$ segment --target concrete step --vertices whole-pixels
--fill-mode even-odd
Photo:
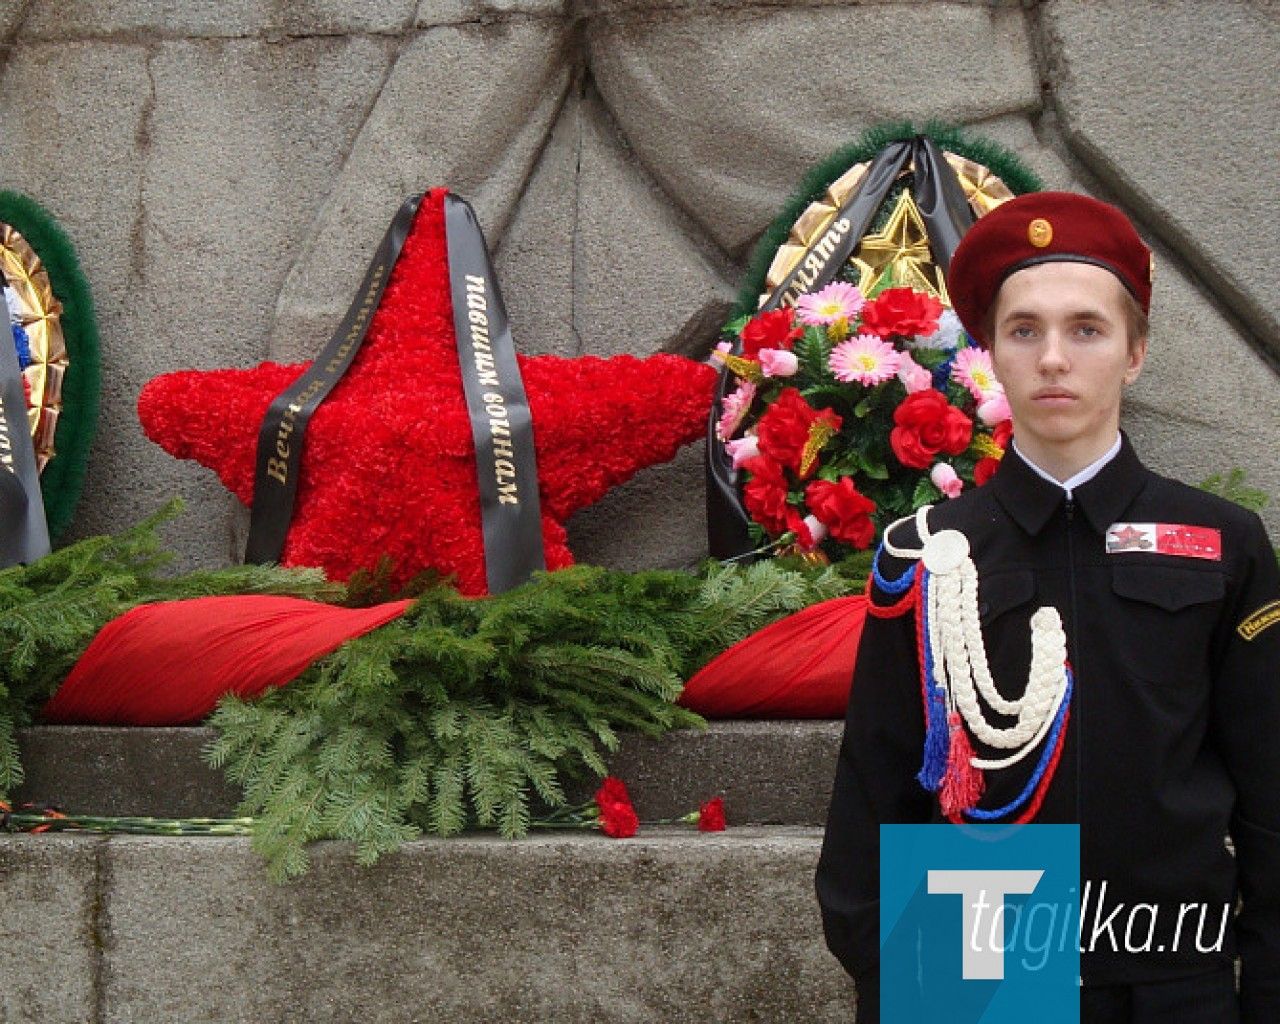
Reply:
[[[311,872],[288,886],[273,885],[246,839],[0,835],[0,999],[0,1021],[91,1024],[274,1024],[394,1024],[563,1022],[569,1024],[851,1023],[855,1016],[855,990],[823,945],[813,881],[841,724],[829,722],[725,722],[656,739],[628,737],[610,765],[628,784],[642,818],[673,817],[720,791],[726,798],[730,830],[703,835],[688,827],[648,827],[632,840],[612,840],[593,832],[540,832],[517,842],[479,834],[411,842],[370,869],[356,866],[350,843],[315,843]],[[200,760],[211,730],[44,727],[21,734],[28,780],[19,796],[86,813],[222,816],[233,812],[237,793]]]
[[[706,731],[681,730],[658,738],[626,736],[619,751],[608,760],[612,771],[626,782],[642,818],[671,818],[695,809],[710,795],[724,795],[729,824],[779,824],[821,826],[825,821],[842,723],[826,721],[731,721],[711,723]],[[166,728],[142,729],[67,726],[28,728],[19,738],[27,778],[17,799],[52,804],[68,812],[113,815],[136,814],[170,817],[231,815],[239,792],[202,761],[201,752],[215,734],[207,728]],[[576,801],[588,799],[595,785],[588,783],[569,795]]]
[[[624,841],[593,834],[543,833],[520,842],[482,836],[412,842],[368,870],[354,866],[348,844],[316,843],[311,873],[286,887],[270,884],[247,840],[132,837],[0,836],[0,887],[4,940],[0,945],[0,1021],[64,1024],[275,1024],[436,1024],[442,1022],[597,1024],[693,1024],[720,1022],[850,1024],[855,1015],[853,986],[823,947],[811,880],[822,837],[818,829],[776,826],[741,828],[714,835],[665,828]]]

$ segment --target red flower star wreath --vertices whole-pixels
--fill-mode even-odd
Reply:
[[[487,592],[475,453],[457,357],[446,253],[442,188],[425,197],[363,346],[348,373],[310,420],[292,523],[281,560],[284,565],[323,567],[333,579],[344,579],[388,556],[393,564],[392,583],[402,584],[427,567],[455,576],[461,592],[476,595]],[[672,459],[678,448],[703,434],[717,373],[712,368],[672,354],[648,357],[518,357],[533,420],[540,488],[544,552],[548,570],[572,565],[563,522],[573,512],[592,503],[645,467]],[[252,504],[257,433],[269,403],[309,366],[267,363],[255,368],[173,372],[153,379],[142,390],[137,407],[145,434],[176,457],[195,460],[213,470],[242,503]]]

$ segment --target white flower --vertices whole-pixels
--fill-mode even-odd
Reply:
[[[932,349],[953,349],[957,347],[964,335],[964,328],[955,312],[949,309],[944,309],[939,318],[937,327],[932,335],[914,338],[908,343],[908,347]]]

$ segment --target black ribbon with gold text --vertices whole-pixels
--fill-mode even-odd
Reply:
[[[457,348],[476,452],[488,592],[497,594],[527,581],[534,570],[545,569],[537,470],[531,416],[515,352],[508,317],[482,230],[469,203],[449,193],[444,202],[449,268]]]
[[[306,431],[311,416],[347,372],[364,342],[368,327],[409,233],[422,196],[405,200],[393,219],[372,260],[356,296],[339,327],[310,368],[272,402],[267,411],[258,437],[253,504],[245,561],[252,563],[279,562],[292,517]]]
[[[11,335],[8,309],[0,294],[0,567],[31,563],[51,552],[36,459],[28,421],[21,369]],[[0,293],[5,280],[0,276]]]
[[[921,135],[889,144],[874,157],[860,183],[824,231],[810,245],[803,256],[769,296],[757,312],[772,311],[785,303],[792,306],[801,295],[817,291],[833,280],[857,248],[896,181],[907,167],[913,168],[912,192],[926,229],[935,263],[946,273],[952,253],[975,218],[956,175],[937,146],[928,136]],[[750,552],[749,519],[738,492],[739,476],[715,430],[722,412],[722,400],[733,383],[734,377],[728,370],[722,371],[709,418],[706,470],[707,531],[711,556],[721,559],[736,558]]]
[[[444,197],[447,257],[459,363],[476,452],[488,591],[496,594],[526,581],[532,571],[545,568],[537,472],[530,414],[506,312],[482,230],[468,203],[448,192]],[[278,562],[291,521],[307,425],[312,414],[347,372],[359,351],[423,197],[406,200],[394,218],[342,323],[313,365],[271,404],[259,433],[253,509],[245,560],[251,562]]]

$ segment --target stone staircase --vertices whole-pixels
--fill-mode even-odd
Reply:
[[[609,764],[627,782],[642,819],[674,817],[718,792],[725,796],[729,831],[702,835],[688,828],[653,827],[624,842],[592,833],[542,832],[520,842],[479,835],[415,841],[371,868],[358,867],[347,843],[316,843],[311,872],[286,887],[268,882],[261,862],[244,839],[0,835],[0,1021],[48,1024],[355,1022],[360,1024],[698,1022],[853,1022],[854,989],[823,945],[812,883],[841,726],[831,722],[725,722],[656,739],[630,737]],[[209,730],[64,727],[30,729],[21,738],[28,779],[19,797],[86,813],[225,816],[235,808],[236,792],[199,759]]]

